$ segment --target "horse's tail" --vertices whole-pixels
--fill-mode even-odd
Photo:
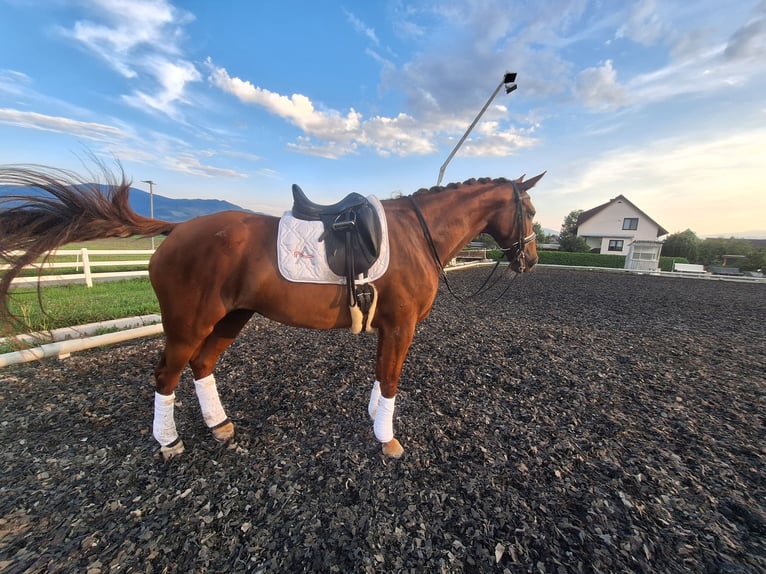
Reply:
[[[8,266],[0,278],[0,318],[15,319],[8,306],[8,294],[12,281],[22,269],[49,251],[68,243],[104,238],[168,234],[177,224],[140,216],[129,206],[129,191],[131,182],[127,180],[121,166],[119,181],[103,164],[99,163],[106,184],[93,183],[94,174],[90,174],[91,183],[71,171],[36,165],[20,165],[0,166],[0,189],[10,187],[13,195],[0,195],[0,263]]]

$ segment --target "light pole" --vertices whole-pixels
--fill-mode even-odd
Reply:
[[[153,191],[153,187],[156,183],[152,180],[142,180],[143,183],[149,184],[150,190],[150,217],[154,220],[154,210]],[[153,235],[151,238],[151,244],[152,250],[155,250],[155,239]]]
[[[502,80],[471,124],[465,133],[453,149],[446,160],[440,168],[436,186],[440,186],[444,173],[447,166],[486,110],[490,104],[502,88],[505,87],[506,93],[510,93],[518,88],[515,83],[517,74],[514,72],[506,72],[503,76]]]

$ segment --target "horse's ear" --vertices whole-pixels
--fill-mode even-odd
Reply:
[[[518,184],[522,183],[526,174],[522,174],[520,177],[514,180],[513,181]]]
[[[526,191],[534,187],[537,182],[548,172],[546,170],[538,175],[522,183],[522,190]]]

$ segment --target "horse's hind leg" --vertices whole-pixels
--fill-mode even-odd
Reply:
[[[191,358],[190,363],[194,376],[195,389],[200,405],[204,421],[217,441],[224,442],[234,437],[234,426],[227,416],[219,398],[213,371],[220,354],[230,345],[247,322],[253,316],[253,311],[241,310],[235,310],[228,314],[216,324],[212,332],[205,340],[195,355]]]
[[[168,338],[160,360],[155,370],[155,379],[156,383],[155,392],[153,428],[153,435],[160,445],[162,454],[165,460],[181,454],[185,448],[177,432],[174,417],[175,391],[180,379],[181,374],[194,350],[193,346],[187,343],[178,342],[169,337]]]

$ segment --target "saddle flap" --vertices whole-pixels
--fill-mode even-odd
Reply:
[[[350,272],[354,275],[367,272],[380,255],[382,238],[382,227],[376,211],[368,202],[363,205],[353,208],[347,213],[340,214],[337,220],[341,224],[340,228],[325,225],[324,237],[327,259],[331,269],[339,275],[346,276]],[[349,270],[349,263],[353,268]]]

